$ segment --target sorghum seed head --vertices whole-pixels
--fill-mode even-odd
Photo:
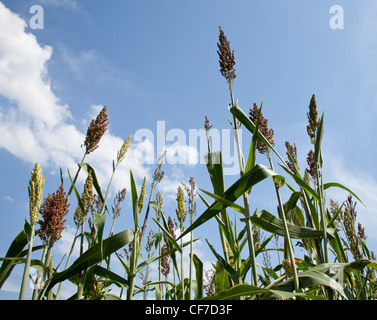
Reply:
[[[130,145],[131,140],[131,136],[129,136],[124,142],[121,148],[118,152],[117,157],[117,162],[118,164],[122,162]]]
[[[161,272],[165,277],[169,274],[170,270],[170,260],[168,255],[165,255],[161,260]],[[168,244],[164,244],[162,248],[161,249],[161,254],[162,254],[166,253],[169,249],[167,245]]]
[[[154,173],[153,178],[152,186],[153,185],[155,185],[159,183],[162,179],[164,175],[164,171],[161,171],[161,167],[162,167],[163,160],[166,154],[166,150],[165,150],[162,155],[159,156],[157,160],[157,166]]]
[[[89,171],[89,173],[84,184],[84,189],[81,197],[81,201],[84,209],[84,213],[79,205],[78,207],[77,205],[76,211],[74,217],[74,222],[77,224],[81,224],[84,220],[85,222],[86,217],[90,210],[94,207],[95,199],[93,192],[93,180],[92,176]]]
[[[114,198],[114,206],[112,206],[113,216],[113,218],[119,217],[121,210],[120,204],[124,201],[127,192],[126,188],[121,189],[123,190],[117,192],[116,196]]]
[[[40,209],[40,213],[42,214],[43,220],[39,220],[40,228],[40,232],[39,234],[42,240],[47,241],[50,239],[54,242],[58,241],[61,237],[61,234],[65,228],[64,224],[66,220],[63,220],[68,213],[69,204],[66,204],[65,197],[65,193],[62,184],[56,192],[57,193],[50,194],[46,197]]]
[[[236,77],[234,66],[235,64],[234,49],[233,52],[230,48],[230,43],[227,39],[221,27],[219,27],[219,31],[220,33],[219,38],[219,42],[217,45],[219,50],[217,52],[219,57],[220,71],[220,72],[225,78],[229,83],[232,83]]]
[[[314,179],[317,177],[316,167],[315,156],[315,152],[312,150],[310,150],[307,156],[307,161],[308,167],[309,165],[308,171],[311,177]],[[322,175],[320,174],[322,173],[318,172],[319,177]]]
[[[212,125],[209,124],[209,119],[208,121],[207,116],[205,116],[205,121],[204,128],[207,132],[208,131],[212,128]]]
[[[308,119],[309,123],[307,127],[307,132],[313,145],[315,142],[316,133],[319,126],[319,122],[315,94],[313,94],[310,103],[309,107],[309,111],[307,114]]]
[[[45,179],[43,176],[41,166],[40,168],[39,163],[35,163],[34,169],[31,173],[31,178],[29,181],[28,194],[29,192],[29,209],[31,224],[37,223],[39,219],[39,211],[41,204]]]
[[[287,278],[293,277],[292,276],[293,274],[292,265],[289,260],[285,259],[283,261],[283,267],[285,271]]]
[[[297,148],[295,144],[293,146],[287,141],[286,140],[285,144],[287,151],[288,160],[287,163],[288,166],[292,172],[297,173],[295,166],[297,166],[298,161],[297,158]]]
[[[98,143],[99,145],[100,140],[107,129],[109,123],[108,120],[108,115],[106,105],[100,112],[95,119],[92,120],[89,127],[88,126],[86,137],[84,143],[86,150],[86,154],[89,154],[98,148]]]
[[[160,192],[158,192],[156,196],[156,199],[154,203],[154,208],[156,215],[156,216],[159,220],[161,213],[162,215],[162,210],[163,200]]]
[[[259,123],[259,131],[266,139],[273,147],[274,145],[274,130],[268,128],[268,120],[264,117],[262,113],[260,114]],[[254,103],[252,110],[250,107],[249,116],[250,120],[256,125],[258,118],[260,108]],[[258,138],[257,143],[257,147],[258,151],[262,154],[266,153],[268,151],[268,147],[261,141]]]
[[[176,211],[177,217],[181,224],[185,221],[187,214],[188,213],[186,209],[185,211],[184,194],[183,190],[179,185],[177,193],[177,205],[178,209],[176,209]]]
[[[140,194],[138,202],[139,213],[141,212],[144,204],[144,200],[146,191],[146,177],[144,177],[144,178]]]
[[[171,234],[174,239],[176,239],[176,237],[174,229],[174,224],[171,217],[169,215],[168,222],[168,226]]]

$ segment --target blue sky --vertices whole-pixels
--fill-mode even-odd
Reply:
[[[324,181],[338,181],[351,188],[367,206],[358,205],[358,219],[365,226],[370,248],[376,250],[377,215],[375,211],[377,179],[374,123],[377,116],[376,74],[377,66],[377,4],[373,1],[341,1],[344,12],[344,29],[333,30],[330,26],[330,7],[339,3],[332,1],[268,1],[189,1],[112,1],[110,5],[102,1],[52,0],[2,1],[0,5],[0,152],[1,161],[0,201],[2,222],[0,226],[0,256],[4,255],[11,241],[21,229],[28,214],[27,185],[35,162],[39,162],[46,177],[44,196],[55,191],[59,185],[59,168],[73,172],[83,153],[81,148],[89,122],[104,105],[108,107],[110,125],[99,149],[86,159],[95,166],[101,183],[106,186],[111,173],[111,162],[124,139],[139,132],[152,132],[152,140],[143,144],[134,140],[129,156],[117,173],[112,192],[128,186],[130,168],[134,172],[139,187],[145,175],[150,181],[155,164],[138,164],[133,157],[138,147],[153,147],[157,157],[158,122],[163,123],[165,135],[179,133],[187,140],[167,141],[172,159],[176,150],[182,155],[196,150],[189,143],[189,131],[202,129],[206,115],[215,129],[227,136],[231,116],[228,111],[229,97],[226,81],[220,76],[217,52],[218,26],[222,27],[235,52],[237,76],[234,87],[235,96],[244,110],[264,99],[264,114],[275,133],[275,144],[281,154],[285,154],[284,141],[296,143],[301,166],[306,167],[306,155],[311,146],[306,134],[307,112],[311,95],[315,92],[319,112],[325,111],[325,132],[323,148],[325,168]],[[194,157],[196,164],[164,163],[165,177],[157,189],[164,194],[167,214],[174,216],[176,187],[193,176],[199,188],[211,190],[210,181],[204,164]],[[273,190],[265,183],[250,197],[254,208],[274,210],[275,204],[270,201]],[[217,231],[208,233],[211,228],[202,227],[197,232],[204,237],[197,249],[208,263],[213,259],[205,244],[204,238],[217,243]],[[32,29],[30,7],[40,5],[44,10],[44,29]],[[18,279],[14,276],[0,293],[0,298],[17,297]],[[116,227],[120,232],[130,221],[129,192],[123,213]],[[226,179],[227,187],[238,178],[237,168],[230,162]],[[74,227],[72,216],[67,216],[66,245]],[[330,196],[341,202],[348,194],[335,190]],[[250,134],[242,132],[243,150],[247,153]],[[231,162],[234,151],[232,141],[229,154]],[[198,200],[198,215],[204,207]],[[257,162],[268,164],[261,155]],[[62,244],[57,256],[67,248]]]

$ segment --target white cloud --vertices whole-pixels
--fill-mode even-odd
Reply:
[[[49,82],[47,64],[52,56],[53,49],[49,46],[41,46],[33,34],[25,32],[26,24],[19,16],[13,13],[0,2],[0,95],[4,97],[0,107],[0,147],[5,149],[17,157],[31,163],[39,162],[43,169],[47,166],[52,172],[61,167],[65,173],[67,168],[73,175],[76,171],[77,162],[81,160],[83,153],[81,146],[85,139],[86,132],[82,132],[75,125],[70,123],[72,117],[68,105],[60,103],[59,98],[52,92]],[[105,189],[112,173],[112,162],[123,142],[123,138],[111,135],[108,130],[101,140],[99,148],[87,158],[95,168],[100,181]],[[114,189],[124,188],[124,183],[129,181],[129,170],[132,169],[136,179],[149,175],[149,170],[145,168],[134,159],[133,153],[136,146],[132,146],[128,152],[124,161],[119,167],[113,182]],[[80,63],[84,62],[89,63],[98,58],[95,52],[90,51],[79,56],[76,60],[70,54],[71,67],[80,73]],[[101,106],[92,104],[89,116],[96,117]],[[88,119],[80,122],[89,124]],[[74,5],[74,1],[65,1]],[[86,177],[82,175],[81,180]]]
[[[194,165],[198,163],[198,153],[197,149],[191,146],[179,144],[180,143],[176,142],[166,147],[166,161],[170,164]]]
[[[9,195],[4,196],[5,199],[10,202],[14,202],[14,198],[13,198]]]
[[[62,233],[62,237],[54,246],[57,251],[56,252],[62,255],[66,255],[64,262],[64,266],[63,263],[61,267],[63,269],[67,259],[73,243],[76,231],[76,227],[72,227],[68,226],[64,229]],[[71,263],[76,258],[79,256],[80,241],[79,237],[76,241],[74,249],[72,252],[72,258]],[[85,241],[85,248],[87,248],[87,244]]]
[[[377,190],[377,181],[371,176],[366,173],[359,170],[357,171],[353,167],[351,171],[346,167],[345,162],[340,156],[333,156],[330,158],[326,159],[326,182],[336,182],[340,183],[352,191],[360,198],[363,203],[362,205],[355,197],[353,200],[358,202],[357,208],[357,221],[361,223],[365,228],[367,237],[377,240],[377,236],[374,231],[377,227],[377,213],[375,208],[377,207],[377,194],[372,190]],[[330,188],[328,192],[327,199],[329,202],[330,198],[340,203],[345,200],[349,193],[339,188]]]

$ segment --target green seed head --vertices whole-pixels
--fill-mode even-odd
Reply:
[[[29,207],[31,224],[37,223],[39,219],[39,209],[41,205],[43,190],[45,179],[42,174],[42,170],[39,165],[39,163],[36,163],[34,169],[31,173],[31,178],[29,182],[28,193],[29,191]]]
[[[185,221],[187,214],[188,213],[186,209],[185,211],[184,194],[183,189],[180,187],[178,187],[177,196],[177,203],[178,209],[176,209],[176,211],[177,217],[181,224]]]
[[[146,177],[144,177],[143,183],[140,194],[138,202],[139,213],[140,213],[143,207],[144,201],[146,190]]]

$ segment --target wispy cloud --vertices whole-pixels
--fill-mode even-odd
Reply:
[[[13,199],[10,195],[6,195],[5,197],[4,195],[4,199],[5,199],[10,202],[14,202],[14,197]]]

